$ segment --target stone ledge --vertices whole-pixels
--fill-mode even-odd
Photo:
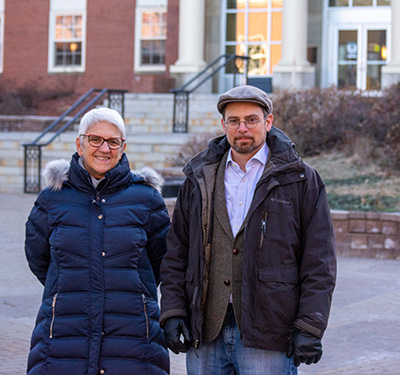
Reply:
[[[337,254],[341,256],[353,256],[373,258],[392,259],[400,259],[400,231],[399,227],[400,219],[400,214],[396,213],[391,214],[383,213],[373,213],[338,211],[333,210],[331,213],[335,232],[337,249]],[[351,218],[365,219],[365,231],[361,232],[353,233],[349,231]],[[166,205],[171,218],[173,213],[176,198],[165,198]],[[385,230],[385,224],[389,222],[388,218],[390,218],[390,224],[397,224],[390,226],[391,231]],[[373,222],[372,227],[377,229],[372,230],[369,222]]]

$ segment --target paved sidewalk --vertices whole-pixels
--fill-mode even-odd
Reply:
[[[400,261],[356,258],[347,258],[339,257],[338,262],[338,283],[334,295],[334,301],[329,325],[323,341],[324,354],[319,364],[309,366],[301,365],[299,375],[315,374],[322,375],[400,375]],[[26,362],[31,332],[41,297],[42,287],[28,268],[23,250],[25,221],[36,196],[28,194],[0,194],[0,371],[0,375],[25,375]],[[171,353],[171,375],[186,375],[184,354],[177,356]]]

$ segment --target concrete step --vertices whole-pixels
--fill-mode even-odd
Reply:
[[[197,134],[189,133],[143,133],[129,136],[127,144],[126,151],[132,169],[145,166],[149,166],[157,170],[164,170],[171,167],[171,160],[176,154],[180,147],[190,140],[190,138]],[[24,148],[20,145],[23,143],[29,143],[38,136],[38,133],[2,133],[0,144],[0,192],[23,192],[24,158]],[[71,132],[63,134],[48,146],[42,148],[42,170],[49,161],[62,158],[69,161],[72,155],[76,150],[75,142],[76,134]]]

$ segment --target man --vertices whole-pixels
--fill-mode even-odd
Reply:
[[[327,324],[336,275],[335,241],[324,184],[317,172],[302,161],[294,149],[294,144],[283,132],[273,126],[272,102],[265,92],[252,86],[238,86],[220,96],[218,103],[224,135],[212,140],[206,149],[191,160],[184,168],[186,178],[178,194],[171,228],[167,238],[167,253],[161,265],[162,284],[161,321],[168,347],[176,354],[187,351],[187,374],[209,375],[218,374],[284,375],[295,374],[300,363],[310,364],[318,362],[322,354],[321,340]]]

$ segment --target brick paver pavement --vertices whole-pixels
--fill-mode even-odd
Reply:
[[[323,341],[324,354],[319,364],[308,366],[302,365],[298,374],[339,375],[400,375],[400,261],[388,260],[339,257],[338,262],[338,278],[329,325]],[[25,375],[26,361],[31,333],[41,297],[42,287],[28,268],[23,250],[24,234],[24,225],[36,195],[24,194],[0,194],[0,354],[0,375]],[[171,375],[185,375],[185,356],[181,354],[177,356],[171,353]]]

